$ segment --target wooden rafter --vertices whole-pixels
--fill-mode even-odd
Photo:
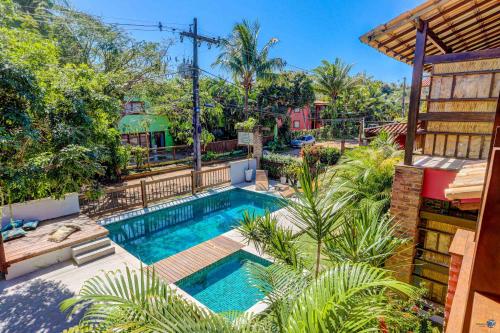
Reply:
[[[363,42],[398,60],[411,64],[414,60],[415,38],[415,19],[427,20],[430,28],[428,36],[429,42],[426,48],[426,55],[432,55],[444,53],[470,51],[497,47],[500,34],[500,0],[454,0],[440,1],[428,0],[428,1],[414,9],[402,14],[389,22],[376,28],[360,37]]]

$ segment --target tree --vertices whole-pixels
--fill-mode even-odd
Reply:
[[[41,28],[38,21],[27,12],[20,11],[18,5],[6,0],[0,6],[0,51],[2,55],[0,62],[0,95],[2,99],[0,122],[0,144],[2,148],[0,155],[0,186],[10,194],[9,199],[14,202],[51,196],[58,197],[69,191],[79,191],[84,187],[95,188],[96,180],[105,175],[113,178],[116,168],[114,164],[120,161],[118,145],[119,134],[114,127],[118,118],[120,100],[110,92],[114,77],[97,71],[85,64],[67,63],[61,60],[60,46],[52,34],[46,33],[51,27],[52,20],[44,21],[45,25]]]
[[[284,63],[282,59],[278,58],[268,58],[270,49],[275,46],[278,41],[278,38],[271,38],[259,51],[258,44],[258,39],[260,31],[260,26],[257,22],[251,23],[245,20],[233,27],[232,35],[228,38],[222,41],[222,46],[223,50],[214,63],[214,66],[219,66],[232,74],[234,81],[241,85],[244,90],[244,112],[248,115],[249,107],[249,94],[257,79],[268,79],[273,77],[275,71],[284,67]]]
[[[340,59],[336,58],[333,64],[325,60],[322,61],[322,65],[314,69],[315,75],[315,88],[317,92],[325,96],[329,99],[332,112],[332,118],[336,118],[338,109],[337,106],[337,100],[341,94],[352,88],[357,84],[357,80],[354,80],[349,74],[352,68],[352,65],[346,64]],[[345,142],[344,133],[342,133],[341,150],[342,154],[344,151],[344,146]],[[341,118],[345,118],[345,114],[341,114]],[[342,122],[342,130],[344,126],[344,122]]]

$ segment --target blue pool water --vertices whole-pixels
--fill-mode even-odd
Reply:
[[[244,311],[248,309],[253,305],[264,298],[263,294],[249,283],[248,278],[248,271],[245,267],[248,261],[255,262],[264,266],[272,265],[269,261],[242,250],[241,250],[177,282],[176,285],[215,312],[224,312],[233,310]]]
[[[151,264],[222,234],[236,227],[243,215],[244,210],[257,215],[263,215],[266,210],[274,211],[281,207],[279,199],[271,196],[240,189],[232,189],[153,212],[119,222],[106,225],[111,239],[146,264]]]

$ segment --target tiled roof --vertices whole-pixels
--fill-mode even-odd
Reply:
[[[373,136],[377,135],[381,132],[384,131],[392,135],[405,134],[406,134],[407,130],[407,124],[405,123],[390,123],[392,124],[388,124],[380,126],[368,128],[365,129],[365,134],[368,136]],[[421,123],[417,123],[417,133],[423,130]]]

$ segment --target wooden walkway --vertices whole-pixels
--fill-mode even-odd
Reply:
[[[224,236],[218,236],[179,253],[164,259],[148,267],[149,269],[153,268],[158,276],[170,283],[174,283],[223,258],[241,249],[244,245],[238,242],[232,240]]]

